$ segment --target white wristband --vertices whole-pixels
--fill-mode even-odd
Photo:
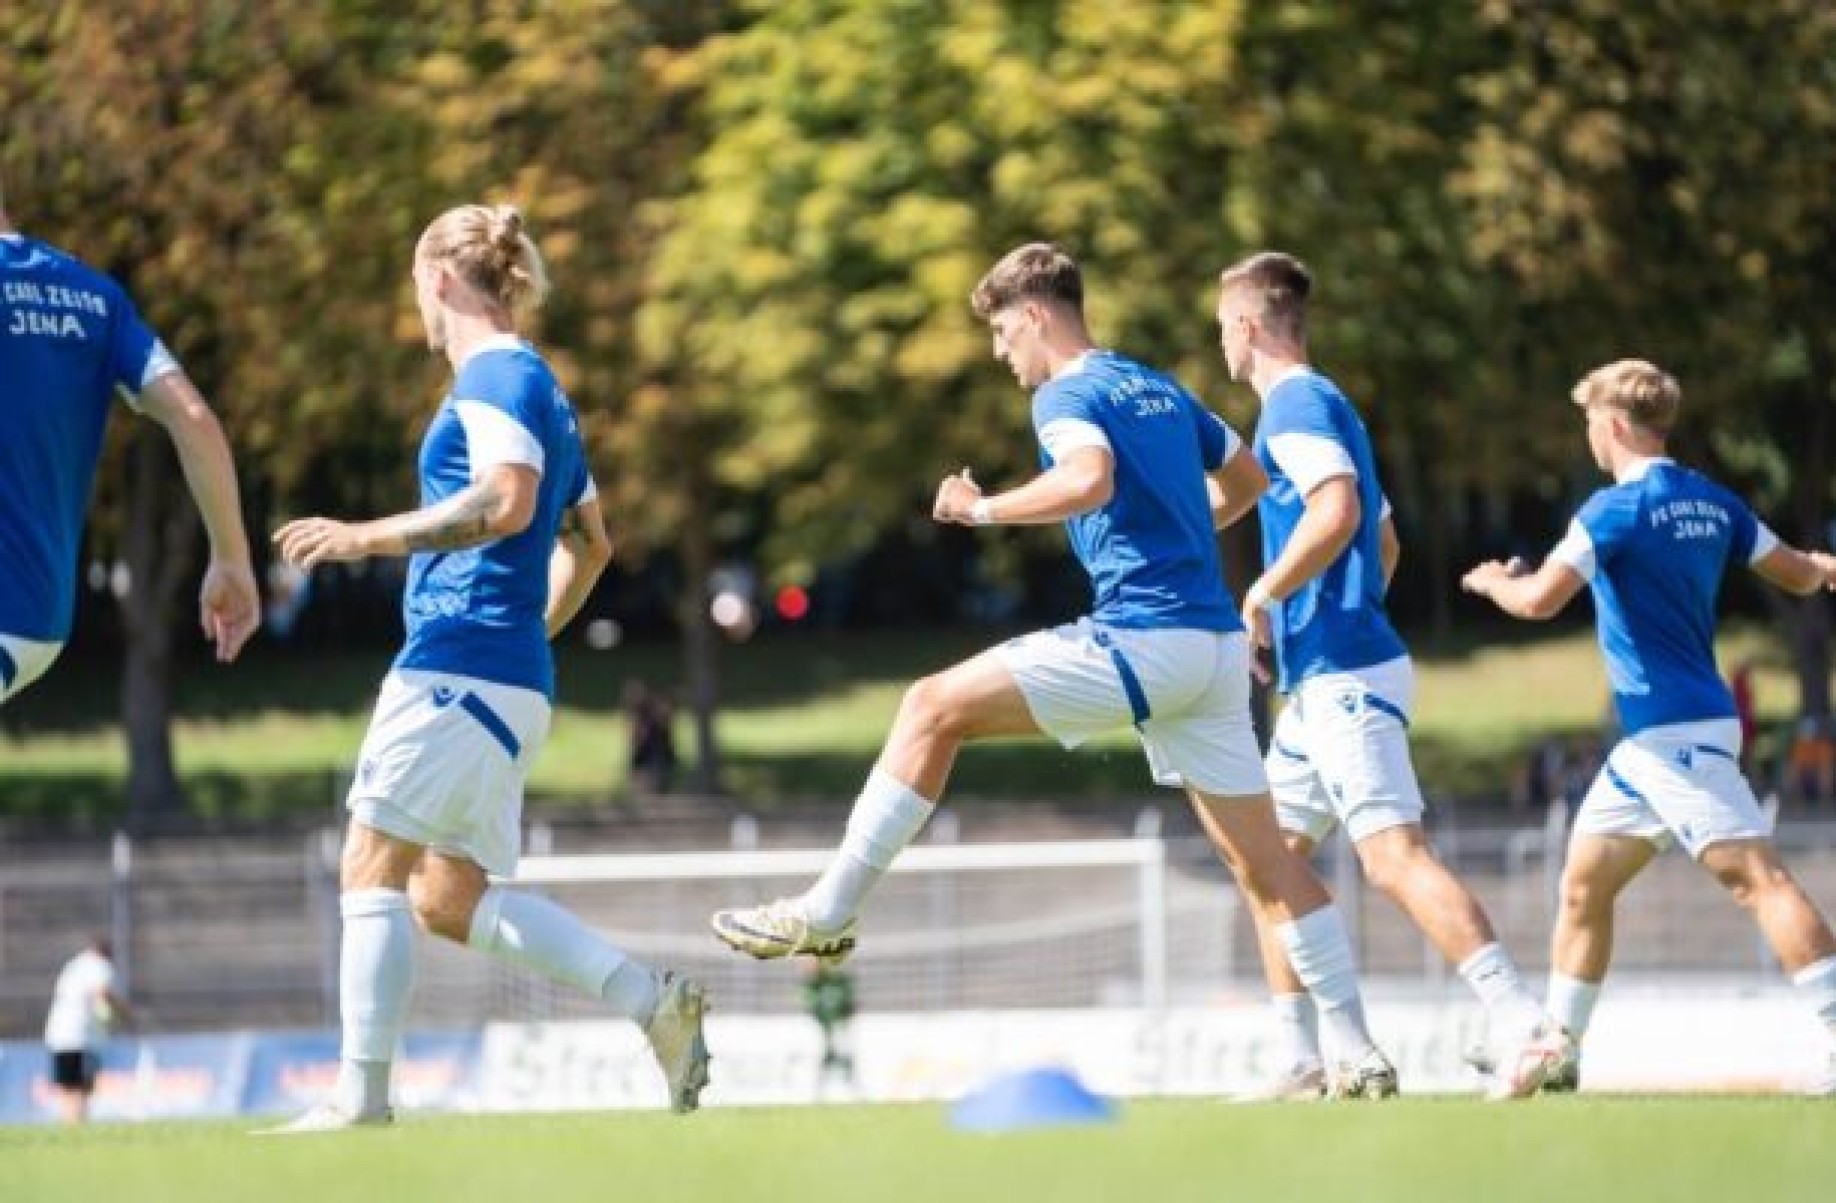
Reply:
[[[968,516],[972,525],[979,526],[987,526],[994,522],[991,499],[984,497],[978,499],[972,503],[968,510]]]

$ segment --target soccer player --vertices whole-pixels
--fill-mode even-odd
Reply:
[[[171,438],[208,533],[210,556],[200,592],[200,623],[221,662],[233,660],[259,623],[260,603],[238,500],[237,479],[227,440],[213,412],[117,283],[64,252],[24,234],[13,225],[0,194],[0,420],[6,425],[0,446],[0,705],[46,672],[67,640],[73,619],[76,568],[82,527],[112,400],[119,391],[136,411],[160,424]]]
[[[1249,382],[1263,403],[1253,448],[1271,483],[1258,502],[1265,566],[1242,603],[1256,644],[1274,648],[1285,703],[1273,734],[1266,764],[1287,845],[1304,857],[1342,824],[1369,881],[1392,898],[1467,981],[1488,1012],[1501,1047],[1496,1085],[1500,1098],[1529,1095],[1569,1057],[1565,1039],[1524,984],[1477,900],[1436,856],[1423,831],[1424,802],[1410,760],[1406,731],[1413,695],[1413,664],[1385,613],[1384,596],[1400,552],[1364,424],[1339,387],[1308,364],[1306,321],[1312,276],[1292,255],[1271,251],[1249,256],[1222,272],[1217,310],[1223,353],[1232,379]],[[1283,946],[1265,927],[1260,933],[1285,1067],[1258,1098],[1317,1098],[1327,1089],[1313,1005],[1287,961]]]
[[[427,930],[597,996],[642,1027],[663,1070],[674,1110],[694,1110],[707,1079],[708,1056],[701,1029],[706,996],[698,983],[633,960],[563,909],[541,897],[491,883],[516,871],[524,779],[549,726],[554,670],[548,641],[572,619],[610,559],[611,548],[572,407],[540,353],[516,336],[517,320],[542,300],[548,287],[544,264],[515,207],[467,205],[444,212],[422,233],[412,273],[428,344],[451,362],[456,379],[424,435],[420,455],[422,508],[360,524],[312,517],[289,523],[274,535],[282,556],[300,567],[386,555],[411,556],[404,601],[407,640],[381,690],[348,801],[352,817],[341,861],[341,1067],[334,1099],[298,1118],[283,1131],[315,1131],[390,1122],[389,1072],[404,1022],[412,972],[411,914]]]
[[[1518,619],[1552,618],[1586,585],[1592,590],[1601,645],[1623,737],[1613,749],[1575,815],[1552,946],[1548,1009],[1577,1040],[1584,1036],[1611,958],[1616,898],[1662,848],[1677,841],[1754,917],[1775,954],[1831,1034],[1831,1057],[1812,1093],[1836,1094],[1836,942],[1826,921],[1778,857],[1765,816],[1740,768],[1740,726],[1733,699],[1715,664],[1715,598],[1728,567],[1745,563],[1771,584],[1803,597],[1836,584],[1836,558],[1783,545],[1736,494],[1666,456],[1667,441],[1682,400],[1675,378],[1645,360],[1625,359],[1599,367],[1573,389],[1595,464],[1614,481],[1583,504],[1563,538],[1534,573],[1521,563],[1481,563],[1462,583]]]
[[[713,916],[715,934],[736,949],[764,959],[804,952],[839,959],[854,947],[857,915],[868,893],[936,808],[959,747],[975,739],[1043,733],[1071,748],[1102,732],[1134,725],[1157,783],[1184,788],[1256,913],[1278,934],[1330,1026],[1341,1058],[1340,1091],[1358,1095],[1394,1090],[1394,1071],[1369,1037],[1347,934],[1312,868],[1282,844],[1249,713],[1249,653],[1241,622],[1224,584],[1214,527],[1245,512],[1265,484],[1262,471],[1236,434],[1171,378],[1092,342],[1083,317],[1083,285],[1078,265],[1056,247],[1035,242],[1002,257],[972,293],[973,311],[992,326],[994,353],[1033,394],[1032,414],[1044,471],[1020,488],[986,497],[967,471],[943,479],[934,501],[934,520],[975,526],[1067,523],[1072,548],[1094,584],[1095,610],[1076,623],[1019,637],[916,683],[906,693],[882,753],[852,811],[840,849],[817,881],[801,896]]]

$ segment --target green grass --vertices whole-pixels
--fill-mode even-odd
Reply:
[[[943,1108],[928,1106],[715,1110],[682,1121],[659,1113],[412,1119],[393,1130],[271,1141],[250,1139],[244,1125],[165,1125],[66,1132],[0,1131],[0,1198],[35,1203],[118,1200],[146,1203],[246,1203],[250,1200],[404,1203],[611,1200],[807,1203],[918,1203],[1352,1199],[1409,1203],[1616,1200],[1828,1200],[1836,1167],[1836,1109],[1825,1103],[1777,1099],[1580,1099],[1507,1107],[1455,1100],[1409,1100],[1380,1106],[1236,1107],[1204,1100],[1128,1103],[1116,1124],[995,1136],[960,1134],[948,1128]]]
[[[907,682],[985,645],[992,637],[974,632],[847,635],[785,634],[723,651],[721,737],[733,793],[752,800],[850,797],[878,748]],[[180,682],[176,744],[180,767],[198,812],[253,816],[294,809],[330,809],[362,736],[373,692],[389,660],[385,651],[291,657],[266,650],[227,670],[187,665]],[[1572,630],[1528,641],[1422,649],[1418,654],[1419,694],[1413,737],[1419,772],[1432,793],[1496,796],[1534,743],[1551,734],[1599,732],[1607,709],[1606,685],[1590,633]],[[0,812],[87,816],[105,821],[115,812],[126,765],[116,719],[115,665],[66,663],[0,713]],[[626,680],[636,677],[673,690],[681,679],[674,647],[642,644],[602,654],[568,647],[561,658],[561,707],[530,784],[533,796],[600,803],[622,793],[626,744],[618,702]],[[1123,732],[1070,756],[1039,740],[968,749],[952,785],[958,796],[1063,799],[1146,796],[1152,792],[1131,734]],[[1775,723],[1789,719],[1796,695],[1782,649],[1759,630],[1746,628],[1723,640],[1723,663],[1757,656],[1761,712]],[[690,753],[689,722],[679,717],[677,746]]]

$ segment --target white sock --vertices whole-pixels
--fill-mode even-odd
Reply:
[[[1377,1049],[1367,1026],[1352,949],[1336,908],[1330,904],[1291,922],[1278,925],[1277,930],[1296,975],[1303,981],[1318,1007],[1336,1057],[1343,1062],[1357,1062]]]
[[[1495,941],[1472,953],[1456,970],[1473,990],[1492,1017],[1495,1031],[1510,1031],[1515,1036],[1526,1035],[1544,1019],[1544,1008],[1525,986],[1517,968],[1503,945]]]
[[[1274,994],[1270,1001],[1275,1020],[1277,1063],[1284,1068],[1305,1065],[1319,1065],[1323,1060],[1320,1049],[1318,1011],[1311,996],[1305,993],[1295,994]]]
[[[567,910],[538,895],[490,886],[481,897],[474,912],[468,942],[470,946],[607,1001],[615,1010],[641,1024],[648,1024],[660,995],[659,975],[648,966],[632,960]]]
[[[1552,1018],[1578,1040],[1586,1033],[1601,989],[1601,983],[1589,982],[1552,971],[1549,978],[1546,1010]]]
[[[407,895],[399,890],[376,888],[347,891],[339,897],[343,924],[340,948],[341,1067],[335,1097],[337,1105],[349,1114],[370,1115],[387,1107],[390,1068],[404,1024],[413,975],[413,930]]]
[[[1792,983],[1809,997],[1814,1011],[1823,1023],[1833,1042],[1836,1042],[1836,955],[1813,963],[1792,975]]]
[[[911,788],[875,766],[854,805],[840,847],[826,869],[800,900],[805,916],[814,928],[830,931],[841,928],[858,913],[866,897],[897,856],[921,830],[936,807]]]

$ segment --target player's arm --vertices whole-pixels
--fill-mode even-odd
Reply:
[[[554,639],[577,614],[612,558],[613,548],[597,497],[590,496],[563,513],[555,547],[550,557],[548,596],[545,621],[548,638]]]
[[[1489,599],[1507,614],[1522,619],[1540,621],[1554,618],[1580,591],[1587,582],[1577,569],[1558,555],[1553,554],[1533,573],[1522,559],[1484,562],[1468,572],[1462,581],[1462,589]]]
[[[968,525],[1039,525],[1056,523],[1104,506],[1114,494],[1114,458],[1109,448],[1089,445],[1073,449],[1054,465],[1024,485],[1003,493],[986,497],[967,471],[947,477],[940,485],[933,508],[933,520]]]
[[[307,570],[320,563],[357,560],[373,556],[399,556],[416,552],[462,550],[522,533],[533,518],[539,491],[540,471],[528,463],[499,463],[487,468],[465,488],[435,505],[361,523],[345,523],[318,517],[292,521],[275,533],[274,540],[285,560]]]
[[[1363,517],[1356,475],[1335,475],[1320,481],[1306,497],[1304,513],[1281,554],[1246,592],[1245,610],[1260,610],[1273,601],[1284,599],[1327,569],[1343,553],[1357,535]]]
[[[237,476],[228,440],[217,417],[185,373],[174,370],[155,377],[140,390],[134,402],[139,411],[162,427],[173,442],[189,489],[209,536],[210,561],[200,593],[200,623],[207,637],[216,644],[219,660],[232,660],[260,624],[260,599],[251,568],[250,550],[240,507]]]
[[[1401,544],[1395,525],[1393,513],[1386,511],[1381,519],[1379,529],[1379,555],[1386,594],[1392,581],[1401,556]]]
[[[1753,569],[1770,584],[1799,596],[1808,596],[1824,588],[1836,590],[1836,556],[1823,552],[1805,552],[1779,542],[1753,562]]]
[[[1217,471],[1206,474],[1207,491],[1214,529],[1221,530],[1233,525],[1252,509],[1268,485],[1267,475],[1251,450],[1240,443],[1237,450]]]

